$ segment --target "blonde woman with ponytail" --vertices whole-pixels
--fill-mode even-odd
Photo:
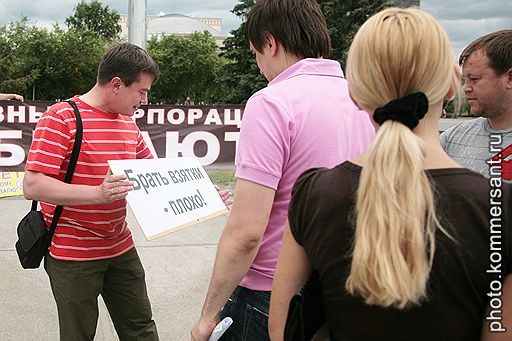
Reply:
[[[427,341],[512,340],[511,332],[503,332],[507,327],[512,331],[511,303],[512,299],[512,190],[510,184],[500,184],[500,250],[490,250],[490,240],[496,242],[497,223],[490,230],[490,184],[486,178],[461,167],[444,152],[439,142],[438,125],[444,101],[453,98],[459,89],[460,75],[447,35],[435,19],[422,10],[389,8],[371,17],[356,34],[348,55],[347,78],[352,99],[372,117],[377,131],[375,140],[367,152],[332,169],[313,169],[304,173],[295,184],[289,211],[289,224],[286,229],[272,290],[269,324],[271,340],[282,340],[290,300],[313,269],[319,272],[322,291],[323,308],[331,340],[402,340]],[[501,260],[500,274],[490,270],[491,259]],[[499,291],[502,299],[497,313],[497,302],[488,293]]]

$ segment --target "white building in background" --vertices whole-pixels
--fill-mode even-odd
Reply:
[[[157,15],[149,15],[146,17],[147,27],[147,36],[148,40],[154,36],[162,36],[174,34],[181,36],[186,36],[196,32],[208,31],[214,38],[218,46],[222,46],[223,42],[229,35],[222,33],[222,18],[207,18],[191,17],[180,14],[166,14],[162,12]],[[127,40],[128,36],[128,15],[120,15],[120,19],[121,31],[120,36],[122,40]]]

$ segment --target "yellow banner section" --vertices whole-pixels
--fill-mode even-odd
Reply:
[[[16,196],[23,195],[23,182],[24,172],[0,172],[0,198],[12,196]]]

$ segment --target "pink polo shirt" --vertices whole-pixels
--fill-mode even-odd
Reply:
[[[332,167],[348,159],[354,158],[366,150],[374,135],[374,129],[367,114],[359,110],[350,99],[347,84],[339,63],[333,60],[321,59],[303,59],[285,70],[269,83],[267,87],[254,94],[247,103],[244,112],[236,161],[236,177],[269,187],[276,190],[274,201],[268,224],[263,237],[261,245],[254,261],[240,285],[253,290],[271,290],[272,283],[282,239],[292,187],[298,176],[307,169],[315,167]]]

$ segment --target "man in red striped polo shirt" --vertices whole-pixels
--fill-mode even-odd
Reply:
[[[124,177],[110,174],[107,160],[148,158],[152,156],[131,116],[140,105],[147,103],[147,95],[153,83],[159,76],[159,68],[152,58],[142,49],[134,45],[125,43],[111,47],[103,57],[99,65],[96,85],[86,94],[72,98],[76,102],[83,121],[83,139],[77,164],[71,184],[63,183],[75,140],[76,124],[74,111],[68,103],[64,102],[53,105],[41,118],[36,127],[26,166],[24,188],[25,198],[41,201],[42,212],[49,227],[56,205],[64,205],[63,210],[45,261],[45,269],[50,279],[53,294],[57,304],[59,320],[60,340],[94,340],[98,316],[98,305],[97,298],[101,294],[108,309],[120,340],[159,340],[146,289],[144,270],[134,246],[132,236],[126,222],[126,194],[133,189],[133,184]]]

